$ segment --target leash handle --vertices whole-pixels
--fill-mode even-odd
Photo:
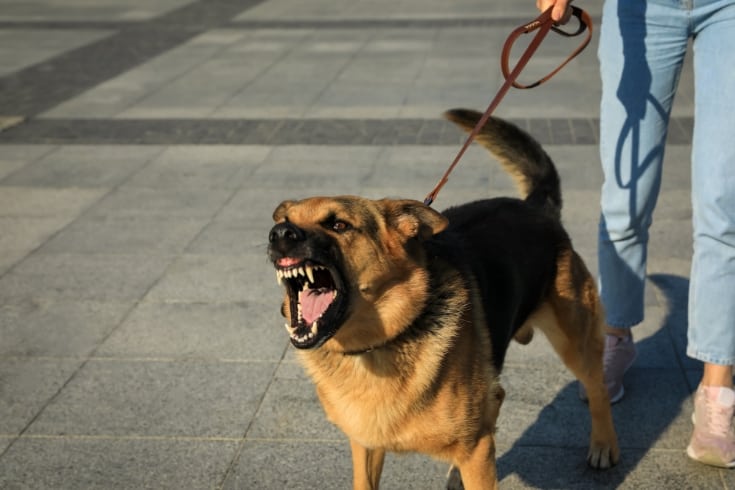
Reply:
[[[433,190],[424,198],[424,204],[430,206],[448,179],[449,175],[456,166],[470,145],[487,121],[492,113],[510,88],[512,86],[519,88],[531,88],[539,85],[552,77],[585,48],[591,39],[592,29],[592,23],[587,12],[572,5],[572,14],[579,19],[580,24],[576,32],[569,33],[555,26],[551,16],[552,6],[530,23],[517,28],[509,35],[504,45],[501,57],[501,68],[505,81],[478,122],[468,136],[455,158]],[[580,45],[562,64],[549,74],[533,84],[526,86],[515,81],[550,30],[567,37],[577,36],[586,30],[588,34],[586,38]],[[513,44],[521,35],[530,33],[534,31],[538,31],[516,64],[512,71],[508,71],[508,61]]]
[[[547,81],[555,75],[582,51],[586,48],[592,38],[593,24],[587,12],[575,6],[571,6],[572,12],[572,16],[577,18],[578,24],[576,31],[569,32],[554,24],[550,17],[551,13],[551,7],[532,22],[516,29],[511,33],[504,44],[501,56],[501,70],[506,81],[511,75],[508,65],[512,48],[515,42],[521,35],[530,33],[546,24],[556,33],[565,37],[575,37],[585,32],[587,34],[577,48],[556,68],[544,77],[533,83],[527,85],[521,84],[513,79],[512,86],[519,89],[526,89],[533,88]]]

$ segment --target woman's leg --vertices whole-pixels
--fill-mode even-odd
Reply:
[[[604,8],[599,51],[602,81],[600,150],[604,179],[601,202],[602,212],[599,237],[599,270],[600,292],[606,311],[608,325],[615,328],[630,328],[643,320],[648,232],[659,191],[665,142],[671,108],[688,42],[687,22],[679,6],[663,6],[651,1],[621,0],[607,0]]]

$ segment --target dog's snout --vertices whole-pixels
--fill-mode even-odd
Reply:
[[[276,225],[272,228],[269,236],[269,240],[271,244],[287,242],[285,243],[290,243],[302,241],[305,239],[305,234],[301,229],[290,223],[284,222]]]

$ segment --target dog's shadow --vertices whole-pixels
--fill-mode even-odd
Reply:
[[[668,307],[663,323],[655,333],[637,343],[638,359],[625,378],[626,395],[622,401],[612,407],[621,451],[621,459],[618,465],[608,471],[598,471],[587,467],[585,460],[589,429],[589,415],[586,404],[579,400],[577,381],[566,385],[515,442],[512,447],[497,459],[498,478],[502,486],[512,487],[515,482],[520,485],[544,489],[599,488],[618,488],[642,462],[653,470],[663,462],[656,460],[662,453],[686,461],[684,450],[691,427],[685,424],[674,424],[675,420],[691,410],[690,397],[696,386],[687,376],[687,370],[691,370],[696,378],[697,364],[687,359],[684,351],[686,342],[688,279],[669,275],[655,275],[648,278],[666,295]],[[669,450],[647,457],[653,445]],[[503,426],[503,408],[499,427]],[[566,448],[559,452],[560,443]]]

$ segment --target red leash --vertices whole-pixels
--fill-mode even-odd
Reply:
[[[574,32],[567,32],[556,26],[551,18],[551,7],[530,23],[516,28],[505,41],[501,56],[501,68],[505,81],[477,124],[470,133],[454,160],[435,187],[424,199],[424,204],[430,207],[441,189],[448,180],[448,177],[474,139],[485,124],[511,86],[522,89],[533,88],[545,82],[551,78],[586,47],[591,39],[593,24],[588,14],[578,7],[572,6],[572,14],[579,20],[579,28]],[[566,37],[574,37],[586,31],[587,35],[570,56],[548,75],[529,85],[523,85],[515,82],[521,72],[550,30]],[[534,31],[538,31],[511,72],[508,67],[511,49],[516,40],[523,34],[527,34]]]

